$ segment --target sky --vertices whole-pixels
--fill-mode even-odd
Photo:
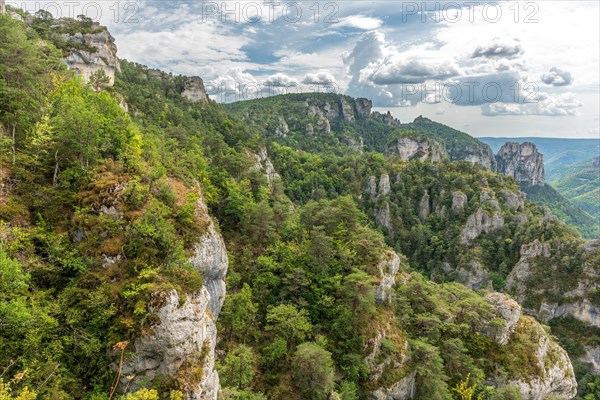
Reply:
[[[477,136],[599,137],[600,115],[600,2],[594,1],[467,1],[463,2],[385,1],[204,1],[196,0],[182,1],[148,0],[126,1],[37,1],[5,0],[9,4],[32,10],[43,8],[58,16],[85,14],[107,26],[116,39],[119,57],[178,74],[202,76],[211,98],[220,102],[244,100],[272,94],[319,91],[335,92],[372,99],[376,110],[389,110],[404,123],[422,115]]]

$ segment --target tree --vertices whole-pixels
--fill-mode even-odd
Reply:
[[[228,332],[230,339],[234,339],[245,343],[249,333],[254,332],[254,326],[258,305],[252,301],[252,290],[248,284],[244,283],[243,287],[238,293],[230,294],[226,297],[224,306],[219,321],[225,329],[225,332]]]
[[[227,386],[233,387],[239,389],[245,389],[254,377],[254,363],[255,359],[254,354],[251,348],[242,344],[240,344],[226,355],[219,369],[223,383]]]
[[[95,92],[99,92],[106,87],[110,85],[111,81],[110,77],[106,73],[104,69],[101,68],[91,74],[89,78],[89,84]]]
[[[288,348],[292,348],[294,344],[302,341],[312,332],[312,325],[309,320],[307,312],[303,309],[299,310],[292,305],[284,304],[269,308],[266,319],[267,321],[266,330],[274,333],[276,337],[283,338],[288,343]]]
[[[334,373],[333,364],[330,353],[315,343],[311,342],[307,342],[298,346],[292,362],[292,371],[294,379],[294,384],[311,400],[325,400],[334,387]]]

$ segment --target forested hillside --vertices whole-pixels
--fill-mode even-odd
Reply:
[[[543,207],[525,201],[515,180],[486,169],[489,153],[474,139],[457,134],[441,137],[433,121],[416,121],[407,128],[371,111],[368,100],[328,94],[278,96],[224,107],[197,96],[183,97],[190,80],[121,60],[113,86],[102,72],[92,73],[87,83],[64,66],[63,58],[71,47],[52,27],[56,22],[47,15],[26,18],[0,17],[0,180],[0,399],[180,399],[223,400],[302,399],[318,400],[393,399],[598,399],[600,251],[598,242],[586,241]],[[59,23],[75,31],[85,25],[92,35],[105,29],[82,19]]]

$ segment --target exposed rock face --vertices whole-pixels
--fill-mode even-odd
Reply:
[[[461,192],[452,192],[452,212],[456,214],[464,211],[467,204],[467,195]]]
[[[376,297],[376,302],[381,303],[391,300],[391,291],[395,285],[395,277],[398,273],[400,269],[400,258],[397,253],[392,250],[390,250],[383,254],[377,267],[380,273],[381,278],[381,282],[377,288]]]
[[[358,98],[355,100],[355,104],[357,115],[360,118],[368,118],[371,114],[372,106],[372,102],[370,99],[362,98]]]
[[[208,102],[209,98],[206,92],[203,81],[200,77],[196,76],[187,78],[184,91],[182,92],[182,96],[192,102],[198,103],[199,102]]]
[[[393,117],[390,111],[389,111],[385,114],[376,111],[371,114],[371,118],[381,121],[389,125],[400,127],[401,126],[401,122],[397,119]]]
[[[95,33],[85,34],[77,33],[73,35],[63,34],[64,39],[68,42],[76,43],[78,47],[71,47],[70,53],[64,60],[68,67],[83,77],[85,82],[89,82],[91,74],[103,69],[109,79],[110,87],[114,84],[116,72],[120,71],[120,65],[117,56],[117,48],[114,37],[105,29]]]
[[[521,144],[514,142],[507,142],[499,151],[497,156],[498,172],[515,178],[518,183],[533,186],[543,186],[545,182],[544,171],[543,155],[537,151],[535,144],[527,142]]]
[[[164,377],[173,377],[187,383],[183,390],[186,400],[216,400],[219,389],[219,377],[214,368],[214,354],[217,333],[214,321],[209,309],[210,295],[204,287],[199,293],[188,294],[183,305],[180,305],[180,298],[176,291],[169,292],[159,306],[150,310],[157,316],[160,322],[151,327],[153,333],[137,338],[133,346],[134,354],[124,362],[121,381],[122,387],[128,386],[128,391],[135,391],[155,378]]]
[[[176,291],[155,295],[150,311],[158,317],[159,322],[151,327],[151,331],[136,339],[132,346],[133,354],[124,364],[121,382],[123,386],[127,386],[130,377],[135,377],[128,389],[132,391],[160,377],[172,377],[186,383],[183,391],[186,400],[216,400],[219,389],[219,378],[214,366],[214,353],[217,337],[215,321],[219,314],[225,298],[225,277],[228,267],[228,258],[224,242],[210,217],[203,201],[199,199],[196,212],[199,219],[207,222],[205,232],[198,240],[189,261],[202,275],[205,284],[199,292],[185,295],[185,302],[181,305],[182,299]]]
[[[480,146],[468,146],[460,151],[452,152],[450,154],[451,159],[455,161],[466,161],[480,165],[492,171],[497,171],[497,161],[490,146],[482,143]]]
[[[274,181],[281,178],[279,174],[278,174],[268,156],[267,151],[265,147],[260,147],[258,154],[248,152],[249,157],[254,160],[254,164],[251,168],[259,171],[263,171],[270,185],[272,185]]]
[[[388,388],[381,388],[371,393],[369,399],[372,400],[408,400],[413,398],[416,394],[416,386],[415,382],[416,374],[416,370],[411,373],[400,380]]]
[[[366,183],[366,189],[369,193],[372,198],[376,197],[377,195],[377,188],[376,177],[374,176],[369,176],[369,177]]]
[[[375,217],[376,223],[388,229],[391,234],[393,232],[393,228],[391,220],[391,213],[388,201],[385,201],[382,206],[376,208],[375,213]]]
[[[584,356],[580,357],[579,360],[580,361],[591,364],[593,373],[600,376],[600,346],[590,347],[592,346],[584,346],[585,352]]]
[[[508,296],[497,292],[486,294],[485,299],[494,309],[502,322],[502,324],[494,327],[496,329],[490,329],[485,333],[495,341],[503,345],[507,344],[510,338],[510,336],[514,331],[521,315],[521,306],[514,300]]]
[[[491,282],[489,273],[481,264],[479,261],[471,260],[467,266],[462,266],[457,269],[455,275],[455,280],[460,283],[468,287],[473,290],[479,290],[487,286]]]
[[[599,272],[597,265],[592,265],[593,258],[583,266],[583,271],[577,279],[577,287],[567,292],[561,293],[562,297],[573,300],[561,304],[542,301],[537,309],[527,309],[527,312],[535,316],[542,321],[548,321],[554,318],[570,315],[582,321],[594,326],[600,327],[600,308],[597,304],[593,304],[586,296],[599,288],[598,279]],[[505,289],[514,294],[515,298],[522,303],[534,293],[527,285],[530,278],[534,273],[539,258],[552,259],[552,251],[549,243],[536,240],[530,244],[522,246],[520,259],[507,277]],[[584,251],[589,254],[596,254],[599,250],[598,245],[599,241],[589,241],[584,247]]]
[[[402,137],[404,138],[397,139],[389,149],[388,147],[388,155],[397,156],[406,161],[419,160],[441,161],[445,156],[445,152],[440,144],[434,141],[419,137]]]
[[[278,119],[279,124],[278,125],[275,130],[275,135],[285,137],[290,131],[289,127],[286,121],[281,115]]]
[[[491,217],[487,212],[480,208],[477,212],[469,217],[465,226],[461,234],[461,243],[467,244],[478,237],[483,233],[487,233],[493,230],[504,226],[504,220],[502,216],[499,212],[495,212]]]
[[[389,175],[387,174],[382,174],[380,178],[379,185],[379,195],[385,196],[389,194],[391,189]]]
[[[375,382],[379,382],[387,370],[404,370],[404,376],[399,380],[388,387],[383,386],[367,394],[369,400],[405,400],[412,399],[416,393],[415,377],[416,379],[416,370],[411,371],[409,366],[410,358],[410,350],[408,341],[397,336],[392,328],[382,326],[374,337],[368,341],[368,346],[373,348],[371,353],[364,358],[365,362],[369,367],[370,371],[369,380]],[[401,344],[397,354],[391,354],[383,345],[383,341],[392,339],[396,343],[401,339]]]
[[[354,121],[354,109],[352,105],[344,98],[340,98],[340,100],[341,114],[344,119],[344,120],[352,122]]]
[[[221,235],[217,232],[214,223],[210,220],[206,232],[199,240],[194,247],[193,255],[189,261],[201,274],[204,280],[204,285],[210,295],[209,303],[211,311],[216,320],[220,312],[225,299],[226,288],[224,279],[229,265],[227,252]]]
[[[571,362],[565,350],[552,340],[544,330],[541,325],[530,318],[526,319],[522,317],[518,324],[526,323],[530,325],[532,330],[532,338],[537,336],[538,346],[536,354],[539,370],[542,371],[542,376],[529,378],[527,381],[519,380],[509,381],[508,383],[517,387],[525,400],[544,400],[551,396],[563,399],[571,399],[577,394],[577,384]]]
[[[508,207],[513,210],[523,210],[525,206],[525,200],[526,196],[524,192],[519,192],[515,193],[515,192],[504,189],[500,194],[500,195]]]

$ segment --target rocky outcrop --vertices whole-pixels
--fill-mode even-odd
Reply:
[[[489,273],[482,265],[479,261],[472,260],[465,266],[460,266],[455,272],[455,280],[473,290],[479,290],[485,288],[491,282]]]
[[[365,190],[369,192],[371,198],[373,198],[377,196],[377,188],[376,177],[374,176],[369,176],[369,178],[368,178],[365,186]]]
[[[275,129],[275,136],[286,137],[288,133],[289,134],[290,130],[285,118],[284,118],[280,116],[278,118],[278,125]]]
[[[480,165],[491,171],[497,171],[497,161],[490,146],[486,144],[482,143],[477,146],[467,146],[461,149],[454,149],[449,152],[451,160],[456,161],[467,161],[471,163]]]
[[[358,119],[359,118],[361,118],[365,119],[370,117],[372,108],[372,102],[370,99],[364,98],[357,98],[355,101],[355,106]]]
[[[420,160],[440,161],[446,157],[446,154],[441,144],[423,137],[413,136],[415,137],[403,137],[393,141],[387,152],[389,156],[396,156],[405,161]]]
[[[452,203],[451,208],[453,213],[456,214],[460,213],[464,211],[467,204],[467,195],[461,192],[452,192]]]
[[[431,211],[430,206],[430,198],[429,193],[425,192],[419,204],[419,215],[421,222],[425,222],[427,219]]]
[[[535,144],[527,142],[521,144],[514,142],[507,142],[499,151],[497,156],[498,172],[510,176],[514,177],[517,182],[524,185],[533,186],[543,186],[545,182],[544,171],[543,155],[537,151]]]
[[[584,262],[581,274],[577,278],[577,286],[570,290],[559,294],[565,301],[561,303],[542,300],[536,308],[528,308],[527,312],[535,316],[542,321],[548,321],[552,319],[569,315],[593,326],[600,327],[600,307],[588,299],[588,295],[600,288],[598,267],[594,263],[594,257],[589,257],[589,261]],[[553,252],[548,242],[543,243],[536,239],[533,243],[522,246],[519,260],[507,277],[505,288],[508,292],[512,293],[519,302],[524,303],[528,297],[539,293],[529,288],[529,282],[534,276],[538,263],[545,259],[545,263],[551,260],[551,265],[545,268],[557,268],[560,260],[556,260],[556,266],[553,257]],[[587,256],[595,255],[600,250],[598,246],[599,241],[589,241],[582,249]],[[551,291],[554,289],[546,287],[543,291]]]
[[[149,310],[159,319],[149,333],[137,338],[129,350],[133,350],[133,354],[125,360],[122,370],[121,385],[129,391],[134,391],[149,384],[153,379],[172,378],[180,383],[186,400],[216,400],[219,389],[219,377],[214,368],[214,353],[217,334],[214,320],[209,308],[210,294],[205,287],[200,292],[186,295],[185,302],[175,290],[153,299],[156,305]]]
[[[507,344],[521,316],[521,307],[515,300],[504,294],[496,292],[492,292],[485,296],[485,300],[491,305],[498,317],[495,323],[488,323],[487,329],[484,333],[497,342],[503,345]]]
[[[229,263],[227,253],[224,242],[220,234],[218,233],[214,224],[211,219],[208,224],[205,234],[198,240],[193,249],[193,254],[189,261],[192,266],[201,273],[204,281],[204,285],[210,295],[210,309],[214,317],[217,318],[220,312],[225,299],[226,290],[225,283],[225,276],[227,272]]]
[[[565,350],[560,347],[545,331],[542,326],[531,318],[526,317],[522,317],[517,325],[527,325],[530,332],[528,334],[532,340],[537,340],[538,345],[535,354],[537,360],[537,364],[530,367],[536,367],[540,373],[538,376],[532,376],[522,380],[520,379],[508,381],[507,383],[517,387],[525,400],[545,400],[550,397],[561,399],[571,399],[577,394],[577,384],[571,362]]]
[[[372,349],[364,360],[370,370],[369,379],[376,388],[381,381],[387,381],[384,376],[388,372],[395,371],[394,375],[399,377],[394,383],[381,386],[367,394],[368,400],[408,400],[413,398],[416,393],[416,386],[415,382],[416,374],[416,370],[410,368],[410,346],[407,340],[398,333],[397,330],[382,323],[376,333],[375,336],[367,341],[367,346]],[[384,344],[384,342],[393,343],[394,351]]]
[[[69,69],[74,70],[76,74],[81,75],[85,82],[89,82],[91,75],[101,70],[105,73],[109,80],[108,85],[113,86],[115,79],[115,74],[120,70],[120,66],[117,56],[117,48],[114,37],[106,30],[97,25],[96,33],[87,33],[63,34],[62,36],[69,45],[70,54],[63,59]]]
[[[379,185],[379,195],[383,196],[387,196],[390,192],[391,191],[389,175],[387,174],[382,174],[380,178]]]
[[[490,216],[487,212],[480,208],[477,212],[469,217],[461,234],[461,243],[465,244],[469,243],[478,237],[483,233],[487,233],[493,230],[504,226],[504,220],[501,214],[497,212]]]
[[[377,267],[380,273],[381,281],[377,288],[376,295],[376,302],[381,303],[391,300],[391,292],[395,284],[395,278],[400,269],[401,262],[400,258],[396,252],[390,249],[382,255],[381,259]]]
[[[135,340],[130,350],[132,355],[124,362],[121,383],[131,391],[148,384],[156,379],[171,378],[176,380],[182,388],[186,400],[216,400],[219,389],[219,376],[214,368],[215,350],[217,335],[215,323],[223,305],[225,297],[225,277],[228,267],[228,257],[224,242],[211,218],[203,201],[199,199],[196,211],[198,220],[204,222],[205,230],[193,247],[193,254],[189,261],[191,265],[201,273],[204,285],[197,293],[181,294],[174,290],[164,293],[159,292],[154,294],[148,311],[156,316],[158,322],[152,325],[149,330]]]
[[[375,210],[375,220],[377,224],[382,226],[386,228],[390,234],[394,231],[392,224],[390,207],[388,201],[384,201],[382,205],[378,206]]]
[[[369,400],[408,400],[414,398],[416,394],[416,386],[415,382],[416,378],[416,370],[415,370],[392,385],[388,388],[384,387],[378,389],[370,393]]]
[[[248,156],[254,161],[254,165],[250,168],[258,171],[262,171],[265,175],[270,185],[275,181],[281,178],[279,174],[278,174],[268,156],[267,151],[265,147],[260,147],[258,154],[248,152]]]
[[[181,95],[185,98],[192,102],[197,103],[204,102],[208,102],[209,100],[203,81],[200,77],[196,76],[188,77],[186,81],[184,90]]]
[[[516,192],[505,189],[503,189],[500,194],[501,198],[503,199],[505,204],[507,205],[509,209],[513,210],[517,210],[521,211],[524,210],[526,197],[525,193],[521,192]]]
[[[584,355],[577,359],[582,362],[591,364],[592,372],[596,375],[600,375],[600,346],[584,346]]]
[[[376,111],[371,114],[371,118],[379,121],[383,122],[388,125],[399,127],[402,125],[400,121],[394,117],[392,115],[390,111],[386,111],[388,112],[384,114]]]

